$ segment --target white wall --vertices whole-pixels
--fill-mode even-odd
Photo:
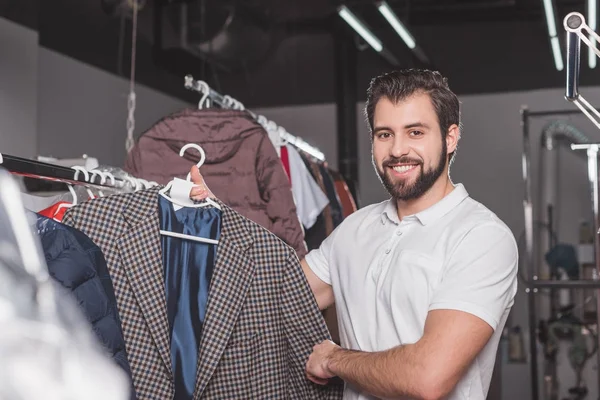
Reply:
[[[450,172],[455,183],[463,183],[472,197],[486,205],[508,224],[517,239],[521,238],[524,227],[522,167],[521,161],[523,145],[520,110],[522,105],[528,105],[531,111],[545,111],[577,108],[564,100],[564,90],[557,89],[487,95],[461,96],[462,115],[464,127],[456,160]],[[591,206],[585,158],[578,157],[569,150],[562,150],[560,158],[559,241],[573,244],[577,243],[579,222],[583,219],[590,219]],[[336,149],[335,126],[335,107],[331,104],[316,106],[260,110],[265,116],[270,116],[291,132],[309,140],[329,156]],[[357,104],[359,152],[359,190],[362,205],[382,201],[388,197],[375,174],[371,161],[371,145],[368,130],[362,114],[364,104]],[[529,364],[509,364],[502,367],[502,398],[507,400],[530,398]],[[534,202],[539,189],[539,152],[541,131],[546,123],[560,118],[531,118],[530,128],[532,155],[532,171]],[[522,284],[511,317],[514,324],[520,326],[525,334],[525,349],[528,353],[527,302]],[[564,345],[559,358],[559,381],[561,385],[561,398],[567,396],[568,387],[574,384],[572,371],[566,359],[567,345]],[[600,139],[599,130],[580,113],[565,118],[595,141]],[[590,398],[596,397],[597,389],[594,358],[588,364],[584,375],[590,391]],[[581,93],[593,104],[600,104],[600,88],[582,88]]]
[[[38,78],[38,34],[34,31],[0,17],[0,71],[0,152],[23,157],[34,157],[37,152],[37,100]]]
[[[125,143],[126,137],[127,99],[129,91],[129,81],[41,47],[39,53],[38,130],[40,155],[62,158],[77,158],[85,154],[98,158],[101,163],[121,167],[126,157]],[[162,117],[187,106],[184,102],[143,86],[136,85],[135,137],[148,128]]]

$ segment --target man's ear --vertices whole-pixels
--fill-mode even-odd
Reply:
[[[446,137],[447,154],[451,154],[452,153],[456,150],[460,136],[460,131],[458,125],[454,124],[452,124],[448,129],[448,131]]]

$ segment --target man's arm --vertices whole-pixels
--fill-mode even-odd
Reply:
[[[334,296],[332,286],[326,283],[319,278],[311,269],[304,258],[300,263],[307,280],[316,299],[318,306],[320,310],[324,310],[334,303]]]
[[[386,351],[370,353],[347,350],[332,347],[324,368],[333,376],[337,376],[369,393],[379,397],[392,398],[403,396],[427,400],[442,398],[451,392],[475,358],[487,343],[493,333],[493,329],[481,319],[465,312],[452,310],[435,310],[428,313],[423,337],[417,343],[396,347]]]

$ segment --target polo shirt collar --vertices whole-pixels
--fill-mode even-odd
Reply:
[[[442,217],[452,210],[468,197],[468,193],[463,184],[457,184],[452,192],[451,192],[441,200],[432,206],[418,213],[411,216],[407,216],[406,219],[411,218],[417,218],[422,225],[427,225]],[[389,221],[399,226],[400,222],[397,213],[396,204],[393,199],[389,199],[386,203],[381,216],[381,221],[384,225]]]

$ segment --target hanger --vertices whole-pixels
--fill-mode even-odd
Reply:
[[[107,178],[105,174],[103,172],[96,170],[92,170],[91,172],[90,170],[92,183],[94,183],[94,178],[95,180],[96,175],[99,175],[101,179],[100,180],[100,184],[105,184]],[[102,190],[98,189],[98,192],[100,197],[104,197],[105,196]]]
[[[72,184],[68,183],[67,182],[67,187],[72,196],[72,202],[69,204],[62,203],[57,206],[54,215],[55,217],[61,209],[65,208],[69,208],[77,205],[78,204],[78,200],[76,191],[74,189]],[[77,179],[78,173],[79,175],[79,171],[78,169],[75,173],[74,179]]]
[[[176,211],[184,207],[190,207],[195,208],[211,206],[221,210],[221,206],[212,199],[208,198],[202,203],[195,203],[189,196],[190,192],[194,185],[191,179],[191,173],[188,173],[186,180],[175,178],[168,183],[164,188],[159,191],[159,194],[171,202]],[[211,244],[219,244],[218,240],[193,236],[164,230],[160,230],[160,234],[168,236],[200,242]],[[188,148],[193,148],[199,151],[201,156],[200,161],[196,164],[199,169],[202,166],[206,158],[204,150],[197,144],[190,143],[182,147],[180,151],[180,156],[182,158]]]
[[[84,168],[80,166],[72,166],[74,167],[70,167],[76,171],[74,178],[74,181],[78,179],[79,172],[83,172],[84,178],[86,182],[90,182],[90,177],[87,170]],[[86,184],[85,189],[90,199],[95,199],[96,197]]]
[[[198,109],[202,110],[205,106],[210,107],[209,99],[208,99],[210,92],[210,88],[206,82],[198,80],[197,82],[203,95],[202,96],[198,104]]]

